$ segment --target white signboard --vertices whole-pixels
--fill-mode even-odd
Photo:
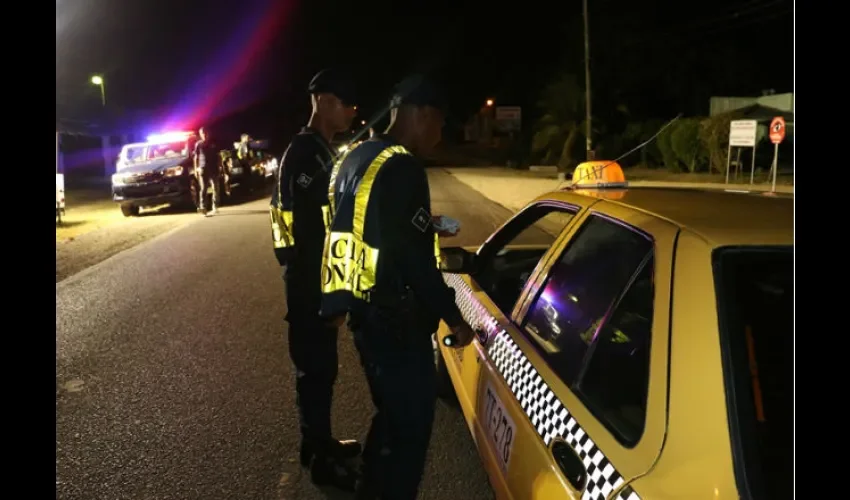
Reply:
[[[519,131],[521,128],[521,107],[515,106],[497,106],[495,116],[497,125],[501,131]]]
[[[754,147],[756,143],[757,131],[757,120],[733,120],[730,125],[729,145],[733,147]]]

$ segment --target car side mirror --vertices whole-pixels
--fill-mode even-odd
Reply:
[[[461,247],[446,247],[441,249],[441,254],[440,271],[455,274],[470,274],[474,272],[477,266],[477,262],[476,255]]]

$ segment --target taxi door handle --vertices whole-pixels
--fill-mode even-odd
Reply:
[[[556,440],[551,447],[551,452],[555,461],[566,478],[576,491],[583,492],[587,481],[587,474],[583,463],[574,450],[564,440]]]

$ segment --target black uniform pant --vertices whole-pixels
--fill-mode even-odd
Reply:
[[[415,500],[424,470],[433,425],[436,402],[436,374],[429,332],[412,324],[405,331],[390,327],[374,317],[353,319],[352,324],[355,340],[376,410],[372,420],[363,453],[363,474],[365,480],[381,499],[394,500]]]
[[[295,389],[302,439],[311,444],[318,453],[322,453],[329,441],[333,439],[331,424],[331,409],[333,394],[333,388],[338,372],[337,329],[326,325],[318,316],[318,303],[311,306],[303,296],[305,287],[299,279],[286,279],[286,289],[288,308],[287,321],[289,325],[288,332],[289,353],[296,371]]]
[[[204,210],[207,205],[205,202],[207,198],[206,192],[209,187],[212,192],[210,198],[210,208],[214,209],[217,207],[219,200],[219,175],[215,172],[209,172],[203,169],[197,177],[199,190],[198,194],[199,198],[198,203],[198,208]]]

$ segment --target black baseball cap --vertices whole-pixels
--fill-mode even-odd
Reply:
[[[434,82],[421,74],[414,74],[406,78],[394,88],[393,105],[396,107],[402,104],[407,104],[415,106],[430,106],[445,111],[446,107],[446,100],[445,95],[441,88]]]
[[[346,105],[353,106],[356,102],[356,98],[353,80],[348,73],[337,68],[329,68],[321,71],[314,76],[308,87],[308,93],[313,94],[328,93],[336,96]]]

